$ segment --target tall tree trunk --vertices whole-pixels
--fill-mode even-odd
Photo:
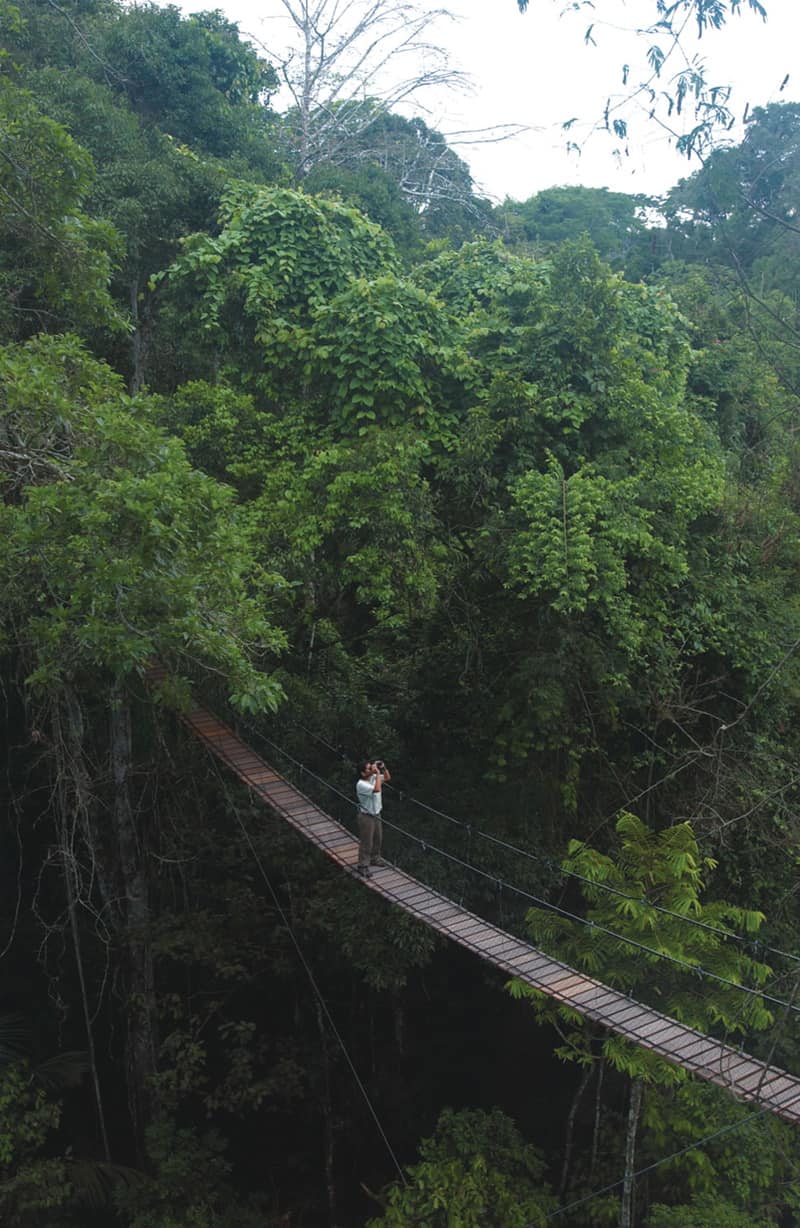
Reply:
[[[393,1012],[394,1038],[398,1056],[402,1058],[405,1052],[405,1015],[403,1003],[399,993],[393,994]]]
[[[645,1084],[641,1078],[634,1078],[631,1084],[625,1143],[625,1163],[623,1187],[619,1224],[621,1228],[633,1228],[635,1185],[634,1181],[636,1146],[636,1140]]]
[[[129,391],[132,395],[138,393],[145,384],[147,354],[150,337],[150,306],[146,300],[140,308],[140,280],[138,271],[133,274],[129,290],[130,311],[133,328],[131,335],[131,373],[129,383]]]
[[[92,802],[91,774],[86,763],[84,746],[85,726],[83,711],[79,697],[72,687],[66,686],[64,693],[64,706],[65,716],[63,734],[67,752],[67,773],[74,798],[75,813],[81,825],[83,838],[89,852],[92,878],[97,883],[105,915],[114,930],[119,930],[124,914],[116,879],[115,858],[111,855],[107,832],[98,818],[97,807]]]
[[[565,1146],[559,1188],[559,1199],[563,1200],[567,1185],[574,1140],[574,1128],[577,1111],[591,1077],[594,1072],[594,1062],[589,1062],[583,1067],[579,1084],[571,1103],[566,1125]]]
[[[71,688],[67,688],[64,697],[63,722],[60,704],[55,705],[53,725],[59,807],[59,838],[71,934],[80,989],[90,1068],[99,1127],[105,1159],[110,1163],[111,1159],[88,997],[77,913],[77,901],[81,888],[74,847],[76,830],[80,829],[90,854],[104,905],[111,899],[107,877],[97,868],[97,859],[91,836],[91,807],[90,778],[84,755],[84,726],[82,709],[77,696]]]
[[[153,963],[149,932],[150,915],[148,881],[131,803],[129,780],[132,762],[131,712],[120,680],[114,686],[111,708],[111,758],[114,795],[112,804],[113,820],[126,907],[125,947],[127,958],[129,1005],[127,1015],[128,1030],[126,1052],[129,1102],[138,1146],[142,1151],[144,1129],[154,1109],[152,1079],[156,1069],[156,1011]]]
[[[599,1146],[602,1100],[602,1094],[605,1066],[605,1057],[601,1054],[599,1061],[597,1085],[595,1093],[595,1106],[590,1164],[589,1171],[589,1181],[593,1178],[597,1163]]]
[[[328,1043],[328,1036],[319,1000],[317,997],[316,1002],[317,1023],[320,1039],[323,1068],[323,1097],[322,1101],[324,1134],[324,1166],[330,1228],[336,1228],[336,1194],[334,1177],[335,1135],[330,1079],[330,1061]]]
[[[71,932],[79,981],[87,1040],[88,1053],[99,1126],[106,1163],[111,1163],[111,1156],[96,1058],[96,1052],[87,992],[77,916],[73,879],[74,869],[71,857],[68,861],[67,848],[62,848],[63,865]]]

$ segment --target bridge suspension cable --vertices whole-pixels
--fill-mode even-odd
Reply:
[[[784,999],[731,980],[699,964],[693,964],[669,953],[650,946],[601,924],[572,912],[471,863],[466,861],[384,817],[382,821],[385,825],[418,845],[424,850],[433,852],[451,862],[530,901],[543,909],[557,913],[592,930],[680,968],[699,978],[706,978],[742,993],[800,1015],[800,1007]],[[355,802],[336,786],[301,762],[261,731],[254,730],[255,735],[261,738],[308,776],[336,795],[352,807]],[[674,914],[676,918],[690,923],[691,919]],[[718,931],[723,937],[727,931]]]
[[[593,879],[577,871],[566,868],[553,858],[516,845],[427,803],[409,793],[388,784],[387,788],[398,795],[400,800],[416,806],[462,829],[470,835],[528,860],[540,863],[559,874],[590,886],[595,890],[613,895],[622,900],[643,905],[661,914],[681,922],[709,932],[722,939],[748,946],[756,956],[771,954],[790,961],[800,966],[800,955],[788,952],[760,940],[725,930],[696,918],[678,913],[643,896],[631,895],[611,884]],[[324,745],[348,765],[353,766],[353,761],[319,735],[295,720],[297,727]],[[304,765],[300,765],[304,771],[310,771]]]

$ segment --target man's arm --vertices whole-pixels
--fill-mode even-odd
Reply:
[[[375,791],[380,791],[383,782],[389,782],[391,779],[391,775],[386,765],[381,762],[376,761],[375,765],[376,769],[376,780]]]

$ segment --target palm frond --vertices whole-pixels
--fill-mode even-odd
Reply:
[[[48,1058],[37,1065],[33,1071],[33,1076],[45,1089],[52,1090],[78,1086],[89,1069],[88,1057],[85,1051],[67,1051]]]
[[[29,1035],[22,1016],[17,1014],[0,1015],[0,1071],[18,1061],[27,1053]]]
[[[68,1171],[74,1198],[82,1204],[95,1210],[110,1207],[114,1188],[120,1184],[131,1190],[144,1187],[152,1180],[144,1172],[124,1165],[85,1159],[76,1159],[68,1157]]]

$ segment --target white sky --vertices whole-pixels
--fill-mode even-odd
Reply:
[[[455,146],[471,168],[477,186],[496,201],[508,195],[521,200],[548,186],[575,184],[657,194],[698,167],[671,150],[668,138],[644,113],[629,112],[628,156],[614,155],[620,141],[590,129],[601,118],[607,97],[621,92],[622,64],[631,63],[630,82],[639,83],[647,74],[645,55],[650,38],[632,38],[624,29],[653,17],[655,0],[531,0],[527,13],[520,15],[515,0],[450,0],[447,6],[457,19],[438,27],[438,40],[449,52],[453,66],[464,70],[475,84],[471,96],[450,93],[427,99],[427,109],[415,108],[431,126],[446,134],[507,123],[528,125],[526,134],[496,145]],[[765,23],[742,2],[742,16],[732,17],[722,30],[708,32],[700,43],[686,44],[690,53],[702,55],[712,84],[732,84],[731,109],[740,117],[747,102],[751,108],[772,101],[796,101],[800,95],[800,74],[779,91],[800,47],[800,0],[763,0],[769,20]],[[281,0],[180,0],[186,13],[216,6],[262,43],[283,45]],[[593,21],[596,47],[584,43],[584,32]],[[565,150],[569,138],[584,146],[580,156]],[[561,123],[576,115],[579,121],[567,134]],[[741,128],[730,136],[740,140]]]

